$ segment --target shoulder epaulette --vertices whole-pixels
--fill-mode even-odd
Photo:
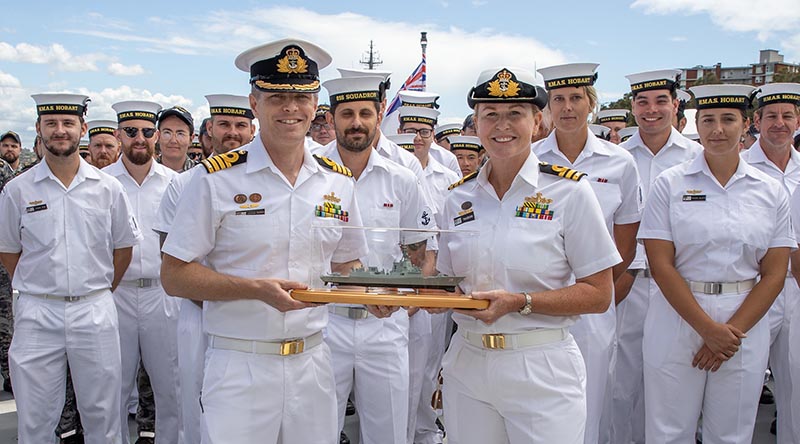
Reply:
[[[552,165],[546,162],[540,162],[539,167],[540,172],[554,175],[571,180],[578,181],[587,175],[587,174],[573,169],[562,166],[556,165]]]
[[[325,168],[346,176],[348,177],[352,177],[352,173],[350,169],[344,166],[339,164],[332,160],[326,157],[314,154],[313,156],[320,165]]]
[[[201,164],[204,166],[208,173],[212,173],[226,169],[236,165],[245,163],[247,159],[247,150],[235,150],[229,152],[213,156],[201,161]]]
[[[478,176],[478,171],[469,174],[465,176],[458,181],[452,184],[448,187],[448,190],[451,190],[473,179]]]

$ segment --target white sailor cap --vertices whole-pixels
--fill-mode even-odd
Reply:
[[[596,120],[599,124],[611,122],[627,122],[629,111],[625,109],[606,109],[598,112]]]
[[[89,144],[89,140],[87,139],[81,139],[79,142],[79,150],[88,150]]]
[[[478,137],[472,136],[462,136],[450,136],[448,139],[450,143],[450,150],[467,150],[479,153],[483,148]]]
[[[360,76],[356,77],[345,77],[328,80],[322,84],[329,93],[330,104],[332,108],[341,103],[357,101],[366,101],[381,102],[383,95],[383,77],[377,76]]]
[[[681,71],[676,69],[664,69],[631,74],[626,76],[630,83],[631,87],[631,91],[635,94],[642,91],[663,89],[672,90],[677,87],[677,84]]]
[[[437,101],[439,97],[438,94],[422,91],[403,90],[397,93],[401,102],[401,106],[425,107],[428,108],[439,108]]]
[[[388,139],[402,148],[410,151],[414,151],[414,140],[417,134],[386,134]]]
[[[599,138],[606,139],[610,131],[608,127],[602,125],[596,124],[588,124],[589,128],[594,135]]]
[[[399,109],[399,121],[401,124],[414,122],[427,124],[433,127],[436,126],[438,117],[440,112],[432,108],[419,107],[415,106],[401,106]]]
[[[544,79],[545,88],[549,91],[554,89],[568,87],[590,86],[594,84],[597,78],[596,68],[600,65],[596,63],[572,63],[542,68],[537,70],[542,75]]]
[[[214,94],[205,96],[209,105],[210,116],[221,115],[244,117],[253,119],[254,115],[250,107],[249,97],[245,96],[225,94]]]
[[[37,114],[40,116],[50,114],[66,114],[80,116],[84,116],[86,113],[87,105],[90,100],[88,96],[75,94],[65,94],[61,93],[53,94],[48,93],[46,94],[35,94],[31,96],[37,104]]]
[[[162,108],[158,103],[147,101],[122,101],[112,105],[112,107],[117,114],[117,120],[120,124],[129,120],[146,120],[156,124],[158,115]]]
[[[760,86],[756,93],[756,97],[759,108],[765,105],[776,103],[789,103],[800,107],[800,84],[796,83],[771,83]]]
[[[620,139],[621,143],[627,140],[634,135],[638,131],[638,127],[637,126],[633,126],[631,127],[627,127],[620,130],[618,132]]]
[[[318,92],[320,86],[319,71],[331,63],[331,57],[325,50],[314,44],[300,39],[288,38],[264,44],[247,50],[236,57],[235,66],[241,70],[250,73],[250,83],[259,90],[271,92],[294,92],[309,93]]]
[[[692,97],[687,91],[680,89],[676,90],[678,100],[684,105],[690,101]]]
[[[696,101],[697,109],[720,108],[733,108],[745,110],[749,108],[751,104],[750,97],[755,87],[748,85],[722,84],[717,84],[713,85],[704,85],[691,87],[690,90],[694,96]]]
[[[462,126],[462,119],[458,118],[446,118],[444,119],[440,119],[438,124],[435,129],[434,133],[437,140],[442,138],[454,135],[460,135]]]
[[[511,103],[532,103],[542,110],[547,106],[547,93],[543,87],[538,86],[536,76],[531,72],[525,69],[509,67],[498,67],[481,72],[474,87],[470,89],[467,98],[468,106],[474,109],[475,105],[480,102]]]
[[[389,71],[349,68],[341,68],[337,68],[342,78],[356,77],[371,76],[379,76],[383,78],[383,81],[387,81],[393,72]]]
[[[118,128],[118,122],[111,120],[93,120],[88,122],[87,121],[88,129],[87,135],[91,139],[95,135],[102,134],[106,134],[113,135],[115,130]]]

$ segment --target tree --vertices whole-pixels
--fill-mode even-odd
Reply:
[[[800,83],[800,72],[781,71],[774,74],[773,78],[773,82],[783,82]]]
[[[722,83],[716,75],[715,73],[709,73],[704,75],[700,78],[694,82],[693,86],[705,85],[720,84]]]

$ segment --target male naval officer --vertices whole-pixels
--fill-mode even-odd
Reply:
[[[118,125],[117,121],[107,120],[94,120],[88,122],[89,149],[92,160],[92,164],[100,170],[117,161],[120,152],[119,141],[115,136]]]
[[[118,128],[115,134],[120,142],[122,154],[118,161],[104,169],[122,183],[145,238],[134,251],[132,261],[114,294],[120,321],[120,340],[122,355],[122,397],[119,411],[123,444],[128,442],[128,398],[137,381],[137,370],[141,362],[150,379],[156,406],[156,423],[155,438],[157,443],[178,443],[178,390],[177,333],[178,300],[166,295],[160,283],[160,248],[158,236],[152,229],[159,203],[169,183],[177,174],[166,166],[156,162],[154,158],[155,147],[160,135],[156,125],[161,105],[146,101],[124,101],[111,105],[117,114]],[[163,119],[172,118],[171,109],[161,115]]]
[[[201,440],[200,428],[201,408],[199,400],[202,386],[204,362],[207,345],[207,337],[203,330],[202,313],[202,302],[184,298],[180,304],[180,309],[177,328],[178,332],[178,362],[180,382],[181,406],[181,428],[184,444],[198,444]],[[207,132],[213,153],[220,155],[239,148],[252,140],[255,129],[253,122],[254,115],[251,109],[248,97],[228,94],[215,94],[206,96],[211,117],[207,121]],[[178,202],[186,186],[195,174],[202,174],[202,168],[198,167],[176,177],[169,184],[159,206],[157,220],[153,228],[160,235],[162,244],[171,229]]]
[[[330,313],[326,341],[331,349],[337,392],[339,429],[343,428],[346,402],[351,389],[355,388],[355,404],[358,409],[362,442],[405,444],[407,432],[409,381],[408,339],[409,318],[404,310],[396,311],[386,307],[333,304],[328,307]],[[411,171],[379,155],[372,147],[382,116],[380,112],[383,83],[381,76],[332,79],[323,84],[330,96],[331,109],[328,119],[336,134],[336,141],[318,153],[350,169],[356,181],[356,196],[365,226],[414,229],[423,228],[423,215],[427,209],[419,182]],[[401,234],[395,231],[367,232],[367,238],[375,238],[368,256],[361,259],[364,265],[388,269],[403,256],[401,248],[424,249],[427,234],[418,232]]]
[[[181,229],[169,232],[163,247],[162,277],[168,294],[205,301],[204,322],[209,339],[202,392],[202,443],[256,442],[331,443],[338,442],[335,387],[329,349],[321,337],[328,320],[328,309],[294,300],[288,291],[304,288],[313,271],[349,272],[367,252],[365,237],[358,230],[334,230],[339,227],[362,225],[350,171],[327,159],[314,157],[303,145],[318,102],[319,70],[331,62],[330,56],[315,44],[295,39],[285,39],[249,49],[236,58],[236,67],[250,73],[250,105],[261,126],[257,137],[244,148],[203,161],[203,170],[193,177],[179,203],[173,224]],[[330,227],[340,235],[325,236],[313,246],[312,225]],[[313,264],[309,252],[316,247],[321,261]]]
[[[15,335],[10,349],[10,365],[18,412],[18,440],[23,443],[45,443],[54,441],[53,433],[64,403],[67,362],[70,368],[87,444],[121,443],[120,420],[121,360],[117,312],[111,291],[117,287],[131,260],[133,246],[143,239],[122,186],[115,178],[91,166],[78,155],[78,145],[87,128],[84,118],[88,96],[67,94],[38,94],[33,96],[37,106],[36,129],[45,147],[44,160],[5,186],[0,199],[0,259],[9,271],[20,296],[16,309]]]

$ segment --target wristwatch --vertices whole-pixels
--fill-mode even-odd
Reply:
[[[532,313],[532,299],[530,295],[526,292],[522,292],[522,294],[525,298],[525,304],[522,309],[518,310],[521,315],[527,315],[531,313]]]

